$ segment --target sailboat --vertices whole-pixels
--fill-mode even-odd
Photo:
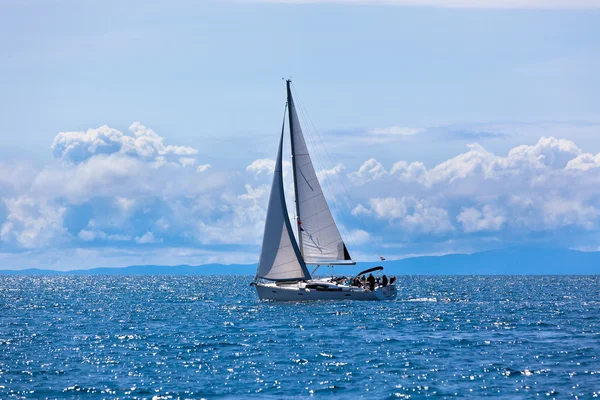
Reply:
[[[288,116],[292,158],[293,181],[296,213],[297,241],[287,211],[284,191],[282,157],[285,126],[285,113],[281,133],[267,212],[261,252],[255,279],[251,284],[255,287],[259,298],[263,300],[289,301],[312,300],[393,300],[397,295],[396,285],[392,284],[382,285],[366,284],[358,278],[365,274],[383,270],[381,266],[366,270],[354,277],[338,277],[312,278],[320,266],[355,265],[343,240],[325,198],[311,160],[299,121],[291,91],[291,80],[286,80],[287,94],[286,112]],[[316,266],[313,272],[309,272],[308,266]]]

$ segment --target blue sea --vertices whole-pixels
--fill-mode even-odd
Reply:
[[[275,303],[258,301],[249,277],[221,276],[0,276],[0,398],[292,398],[322,397],[382,399],[435,397],[588,398],[600,396],[600,276],[567,277],[480,276],[464,277],[401,277],[397,302],[323,302]]]

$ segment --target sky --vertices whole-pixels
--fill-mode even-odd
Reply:
[[[257,261],[285,101],[285,78],[292,78],[304,131],[333,211],[354,258],[360,261],[434,254],[468,253],[522,245],[597,251],[600,245],[600,0],[440,0],[220,1],[120,2],[7,0],[0,2],[0,269],[47,268],[63,270],[143,264],[253,263]],[[286,186],[291,189],[291,176],[286,174]]]

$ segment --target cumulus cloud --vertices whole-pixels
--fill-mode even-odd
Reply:
[[[0,245],[2,250],[30,251],[80,243],[87,248],[110,245],[117,247],[146,248],[161,242],[206,245],[249,245],[256,254],[263,231],[274,160],[259,159],[247,164],[246,173],[226,174],[196,158],[193,150],[184,146],[168,145],[153,130],[134,123],[127,134],[105,127],[72,134],[62,133],[57,136],[53,149],[58,160],[40,169],[23,164],[0,163]],[[403,242],[433,244],[448,251],[455,250],[452,243],[471,237],[500,242],[531,237],[553,237],[568,230],[570,237],[598,234],[600,224],[600,154],[585,153],[572,141],[551,137],[543,137],[536,142],[515,147],[504,154],[495,154],[477,143],[470,144],[465,151],[435,165],[402,160],[387,166],[372,157],[350,172],[341,164],[317,172],[322,182],[334,174],[347,176],[355,205],[331,204],[348,234],[348,240],[359,246],[368,243],[368,235],[358,223],[359,216],[374,235],[385,240],[384,246],[392,246],[400,237]],[[292,194],[291,179],[285,179],[286,194]],[[372,135],[389,136],[404,135],[399,131]],[[288,198],[288,211],[294,213],[293,200]],[[290,169],[288,161],[283,172]]]
[[[228,244],[241,243],[247,243],[258,244],[263,233],[266,214],[266,209],[268,201],[268,196],[270,192],[270,185],[262,185],[255,187],[246,183],[244,193],[234,196],[227,194],[222,195],[220,199],[221,207],[221,213],[217,218],[208,220],[200,220],[197,224],[197,239],[202,243],[207,244],[224,243]]]
[[[108,155],[102,154],[96,155],[78,164],[50,165],[41,170],[30,185],[29,190],[33,196],[49,197],[63,197],[74,203],[86,202],[95,197],[111,198],[120,201],[136,202],[145,197],[177,198],[183,196],[196,196],[209,193],[215,189],[224,187],[230,178],[226,173],[208,173],[204,171],[203,179],[198,179],[198,171],[174,163],[160,164],[117,153]],[[123,209],[129,204],[121,203],[118,207]]]
[[[135,242],[139,244],[148,244],[157,243],[161,241],[160,239],[155,238],[154,234],[153,233],[148,231],[142,235],[135,238]]]
[[[98,128],[81,131],[59,132],[55,138],[51,147],[56,158],[74,163],[85,161],[95,155],[119,153],[149,161],[155,161],[161,163],[172,161],[185,165],[192,165],[196,160],[189,157],[197,154],[197,150],[187,146],[164,145],[164,139],[151,129],[144,126],[138,122],[134,122],[129,128],[130,134],[125,134],[118,130],[105,125]]]
[[[496,209],[489,205],[484,205],[481,210],[471,207],[463,208],[461,212],[457,217],[457,221],[461,223],[464,231],[468,233],[482,231],[499,231],[502,227],[506,220],[506,219],[501,210]]]
[[[600,167],[600,153],[595,155],[588,153],[584,153],[574,158],[568,162],[565,168],[568,169],[586,171],[590,169],[596,168]]]
[[[379,218],[387,219],[392,222],[399,222],[401,227],[408,232],[421,233],[442,234],[453,230],[454,229],[449,219],[448,213],[445,209],[433,206],[423,199],[419,199],[412,197],[402,197],[398,198],[390,197],[385,198],[374,198],[370,199],[370,205],[375,215]]]
[[[272,174],[275,168],[275,160],[269,159],[258,159],[253,161],[250,165],[247,166],[246,171],[252,173],[256,175],[267,174]]]
[[[93,241],[99,239],[106,239],[106,235],[105,233],[101,231],[82,229],[78,234],[78,238],[84,241]]]
[[[405,181],[418,183],[425,186],[430,186],[440,183],[452,183],[458,179],[463,179],[473,176],[492,179],[517,175],[533,171],[541,171],[547,169],[562,169],[566,167],[569,161],[580,155],[581,151],[572,141],[550,137],[543,137],[534,145],[522,145],[511,149],[506,157],[497,156],[488,151],[480,145],[476,143],[468,145],[469,151],[443,162],[431,169],[427,169],[423,163],[419,162],[408,163],[404,161],[399,161],[392,166],[390,173]]]
[[[387,172],[381,163],[379,163],[376,159],[372,158],[363,163],[361,167],[355,172],[348,174],[349,179],[355,183],[362,184],[382,177],[387,174]]]
[[[598,209],[594,206],[585,204],[579,199],[570,199],[557,196],[548,199],[542,203],[543,217],[547,226],[555,228],[565,226],[578,226],[590,230],[597,227],[597,220],[599,213]]]
[[[358,216],[362,214],[367,215],[371,215],[372,213],[372,211],[361,204],[359,204],[353,208],[351,212],[352,214],[353,215]]]
[[[147,234],[152,226],[145,222],[148,218],[158,219],[165,214],[171,216],[178,231],[182,235],[192,228],[194,219],[206,217],[206,208],[190,206],[196,203],[209,202],[221,195],[222,190],[231,182],[233,173],[208,172],[209,164],[194,168],[187,168],[196,164],[194,156],[196,150],[185,146],[163,145],[164,140],[152,130],[138,123],[133,123],[128,135],[106,126],[81,132],[62,132],[57,135],[52,146],[56,157],[64,162],[50,164],[38,170],[25,163],[0,163],[0,239],[2,248],[42,248],[64,241],[76,241],[87,242],[102,241],[151,243],[160,240]],[[203,173],[202,180],[198,179],[198,173]],[[74,220],[77,227],[70,230]]]
[[[318,178],[321,183],[323,183],[328,179],[333,176],[339,176],[345,169],[344,165],[342,164],[337,164],[337,165],[330,169],[324,169],[316,172]]]
[[[66,207],[61,205],[55,204],[49,201],[37,199],[27,196],[20,196],[13,198],[4,198],[2,199],[8,211],[6,221],[0,226],[0,239],[7,243],[12,243],[24,248],[30,248],[43,247],[55,244],[59,241],[68,237],[68,233],[63,224],[63,219],[66,212]]]
[[[24,192],[35,178],[38,172],[33,165],[27,162],[4,162],[0,161],[0,194],[3,196],[14,196]]]
[[[543,137],[534,145],[520,145],[510,150],[506,156],[495,155],[477,143],[469,145],[467,151],[430,168],[425,167],[425,163],[400,161],[393,165],[389,173],[367,173],[376,165],[375,171],[385,171],[384,166],[372,159],[349,175],[354,184],[371,193],[370,208],[358,207],[353,210],[354,214],[369,214],[392,221],[406,219],[408,203],[400,197],[390,197],[388,192],[409,193],[416,198],[426,200],[422,210],[432,210],[415,213],[425,222],[425,216],[435,214],[443,220],[444,211],[449,216],[449,220],[458,222],[462,233],[510,231],[521,235],[527,232],[550,231],[567,227],[574,227],[584,230],[598,229],[598,222],[600,206],[600,178],[595,171],[600,164],[600,155],[584,153],[573,141],[551,137]],[[450,231],[450,225],[443,222],[441,232]],[[403,220],[404,227],[411,228],[410,223]]]
[[[246,172],[253,174],[257,179],[265,175],[269,175],[273,173],[275,168],[275,160],[271,159],[256,159],[251,164],[246,167]],[[289,171],[291,171],[291,162],[283,160],[282,164],[284,177]]]

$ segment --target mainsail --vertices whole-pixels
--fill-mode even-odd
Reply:
[[[305,262],[318,264],[325,260],[330,261],[351,259],[328,206],[314,169],[302,131],[292,96],[289,79],[287,85],[287,95],[289,112],[290,130],[295,191],[299,242],[302,256]]]
[[[311,279],[310,274],[300,254],[290,223],[284,196],[282,162],[283,135],[284,131],[283,127],[275,166],[272,186],[268,206],[261,253],[257,271],[257,277],[276,281],[297,280]]]

